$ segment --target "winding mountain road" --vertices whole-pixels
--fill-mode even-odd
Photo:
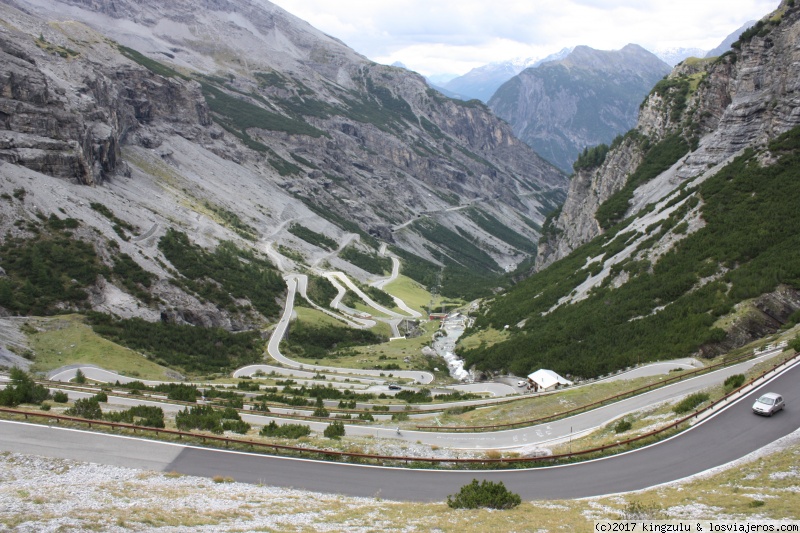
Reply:
[[[283,315],[275,327],[267,345],[267,351],[270,356],[285,367],[324,373],[331,373],[347,375],[353,374],[378,378],[383,382],[387,381],[383,375],[387,372],[381,370],[363,369],[356,370],[320,365],[309,365],[301,364],[284,356],[280,350],[280,345],[289,326],[293,313],[295,297],[302,275],[289,275],[287,279],[288,292]],[[434,379],[433,374],[425,371],[410,371],[396,370],[391,372],[393,376],[405,378],[424,384],[431,383]],[[251,375],[259,370],[263,370],[260,365],[250,365],[246,373],[239,369],[233,377],[240,377],[244,375]]]
[[[602,459],[569,465],[510,471],[441,471],[378,467],[306,460],[210,449],[60,428],[14,422],[0,421],[0,450],[49,456],[144,469],[209,477],[219,475],[250,483],[258,483],[323,492],[397,500],[440,501],[474,479],[500,481],[526,500],[580,498],[638,490],[681,479],[733,461],[797,430],[800,423],[800,363],[795,363],[760,386],[680,435],[642,449]],[[780,391],[787,400],[787,408],[770,419],[753,415],[750,406],[756,397],[767,389]]]

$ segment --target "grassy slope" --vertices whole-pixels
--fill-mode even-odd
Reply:
[[[411,308],[420,312],[426,315],[431,302],[431,294],[421,284],[406,276],[400,275],[397,279],[385,286],[384,290],[394,296],[398,297],[406,303]],[[443,299],[440,295],[433,298],[433,307],[438,308],[441,304]]]
[[[149,361],[139,353],[114,343],[95,334],[89,326],[83,323],[83,318],[78,315],[66,315],[53,318],[31,319],[32,325],[43,330],[30,336],[31,349],[36,353],[33,371],[44,372],[67,365],[79,363],[91,364],[130,376],[158,380],[168,379],[168,369]]]
[[[336,358],[316,359],[296,358],[297,361],[309,364],[317,363],[332,366],[346,368],[369,369],[379,365],[383,366],[394,363],[400,365],[402,369],[426,368],[420,350],[430,342],[432,333],[438,328],[438,323],[431,322],[425,325],[425,334],[411,339],[402,339],[376,345],[355,347],[346,349],[347,354]],[[304,308],[296,308],[298,312],[298,319],[319,325],[328,324],[341,327],[342,323],[320,312]],[[388,325],[379,323],[372,331],[386,336],[390,333]],[[412,358],[410,363],[403,362],[406,357]],[[387,375],[393,371],[387,370]]]

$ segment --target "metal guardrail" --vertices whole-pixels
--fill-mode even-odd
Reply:
[[[383,415],[391,415],[402,413],[409,415],[422,415],[443,413],[452,402],[443,403],[438,410],[436,402],[413,402],[406,404],[388,404],[389,410],[377,410],[369,408],[357,409],[324,406],[329,412],[339,414],[350,414],[356,417],[360,414]],[[116,386],[111,384],[81,387],[70,382],[41,379],[35,379],[36,383],[48,387],[90,393],[101,391],[121,397],[126,397],[130,395],[119,391],[109,391],[108,387]],[[275,407],[279,409],[294,409],[310,411],[315,409],[316,405],[293,405],[274,402],[263,402],[269,407]],[[158,401],[178,405],[196,405],[195,403],[178,400],[172,400],[168,398],[158,398]],[[270,412],[265,414],[279,418],[283,417],[316,418],[302,415],[288,415]],[[248,409],[237,409],[240,413],[259,414],[264,412]],[[528,398],[501,398],[497,400],[506,402],[524,400]],[[414,404],[419,405],[423,403],[435,408],[425,409],[414,408]],[[215,397],[205,399],[210,403],[219,398]],[[146,393],[138,396],[147,399],[151,397]],[[255,402],[244,402],[244,405],[254,406]],[[258,392],[235,389],[234,392]],[[369,422],[356,418],[351,418],[356,422]],[[384,404],[369,404],[369,402],[362,402],[371,405],[386,405]],[[134,389],[122,389],[129,391]],[[226,400],[220,396],[220,400]],[[331,398],[335,400],[339,398]],[[345,418],[341,420],[349,420]]]
[[[189,407],[203,405],[207,405],[214,408],[223,409],[230,406],[214,402],[216,398],[205,400],[205,403],[191,402],[143,394],[125,394],[118,391],[109,391],[102,387],[83,387],[67,383],[44,380],[34,380],[39,384],[47,387],[94,394],[101,392],[120,398],[134,399],[138,398],[144,401]],[[296,414],[266,412],[253,409],[235,408],[238,413],[265,416],[281,419],[316,421],[320,422],[331,421],[345,421],[356,424],[364,424],[370,421],[356,418],[318,417]],[[273,405],[282,409],[314,410],[316,406],[295,406],[277,404]],[[326,408],[329,412],[338,413],[347,413],[348,411],[335,408]],[[388,414],[383,411],[373,411],[372,415]],[[245,403],[245,405],[255,405],[252,403]],[[268,406],[273,406],[271,402]]]
[[[79,386],[74,383],[37,379],[34,382],[47,387],[90,393],[95,393],[101,391],[120,397],[140,398],[165,403],[189,406],[201,404],[159,397],[153,400],[151,395],[145,394],[136,395],[107,389],[116,385]],[[404,413],[409,415],[424,414],[434,414],[443,412],[449,408],[443,405],[440,409],[405,409],[412,404],[389,404],[390,410],[358,409],[353,409],[324,406],[329,412],[337,414],[350,414],[356,417],[360,414],[389,415]],[[237,409],[240,413],[251,414],[263,414],[280,418],[295,418],[317,420],[325,420],[325,418],[257,411],[253,409]],[[314,410],[316,405],[297,405],[283,404],[276,402],[264,402],[267,406],[282,409]],[[220,405],[212,402],[218,399],[223,401],[227,398],[215,397],[206,399],[207,404],[214,406]],[[357,418],[348,419],[344,418],[341,420],[350,420],[357,423],[368,422]],[[244,401],[244,405],[249,406],[258,405],[254,402]],[[237,389],[229,389],[238,392],[258,392],[256,391],[241,391]],[[437,406],[432,401],[428,405]],[[129,392],[135,389],[122,389]]]
[[[588,404],[565,411],[539,418],[510,423],[478,426],[416,426],[416,430],[427,431],[472,432],[480,432],[499,431],[532,426],[587,411],[618,401],[639,395],[691,377],[706,373],[750,359],[750,355],[743,355],[720,363],[681,374],[641,387],[634,389]],[[528,398],[521,398],[517,400],[530,399]]]
[[[29,416],[87,424],[90,429],[93,425],[137,431],[177,436],[180,440],[184,437],[225,444],[226,448],[233,444],[241,446],[302,454],[308,454],[337,459],[345,458],[358,460],[402,462],[406,464],[413,463],[446,464],[472,464],[495,465],[551,462],[604,452],[615,448],[627,446],[673,430],[719,405],[728,401],[743,390],[788,363],[800,359],[800,352],[780,362],[735,390],[709,405],[663,427],[639,436],[598,447],[562,454],[533,457],[505,458],[429,458],[377,455],[298,447],[211,435],[160,428],[153,428],[129,424],[87,419],[39,412],[25,411],[0,407],[0,412],[24,416],[27,421]]]

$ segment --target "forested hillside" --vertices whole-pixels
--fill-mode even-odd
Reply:
[[[752,300],[777,291],[800,308],[800,261],[800,210],[796,209],[800,192],[800,128],[795,128],[770,143],[766,151],[749,150],[702,183],[688,182],[668,200],[652,208],[650,215],[660,212],[666,217],[636,231],[630,221],[623,222],[497,299],[477,321],[473,333],[485,327],[501,329],[510,324],[511,338],[505,342],[466,351],[462,355],[479,369],[506,370],[522,375],[543,366],[565,374],[591,377],[641,362],[684,356],[703,350],[710,354],[726,345],[726,318],[735,313],[745,313]],[[761,309],[770,318],[792,324],[800,322],[800,314],[787,305],[784,309]],[[558,303],[575,295],[582,281],[600,276],[603,281],[580,300],[564,306]],[[659,243],[678,241],[672,249],[660,256]]]

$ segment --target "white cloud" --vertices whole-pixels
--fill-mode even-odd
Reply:
[[[647,48],[684,47],[712,48],[748,20],[757,20],[779,6],[779,0],[571,0],[539,0],[491,2],[482,0],[272,0],[278,5],[345,43],[370,59],[389,64],[398,61],[426,75],[445,72],[462,73],[486,63],[520,57],[541,57],[567,46],[586,45],[601,49],[618,49],[629,43],[639,44]]]

